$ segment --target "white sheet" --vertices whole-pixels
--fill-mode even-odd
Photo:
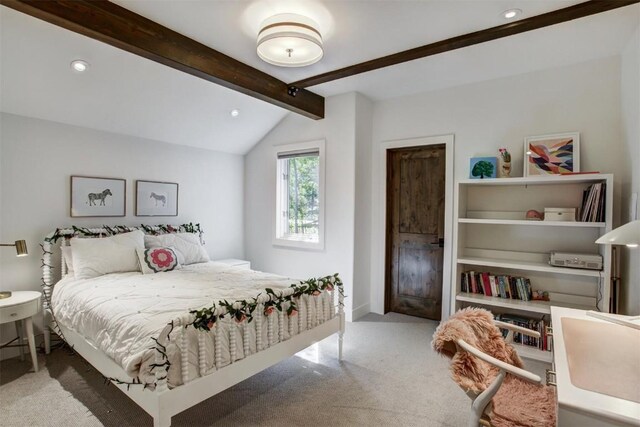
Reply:
[[[58,322],[83,336],[119,364],[132,378],[137,376],[144,382],[152,383],[155,379],[149,368],[155,357],[155,351],[149,348],[154,344],[150,337],[157,337],[168,322],[192,310],[206,306],[223,299],[230,301],[255,297],[266,288],[279,289],[287,288],[299,281],[281,276],[249,270],[233,268],[223,264],[211,262],[186,266],[181,270],[144,276],[138,272],[109,274],[95,278],[82,280],[66,277],[56,284],[52,296],[52,307]],[[173,337],[167,351],[171,365],[168,378],[170,386],[182,384],[178,343]],[[197,335],[194,328],[190,326],[187,330],[189,350],[189,379],[196,378],[198,371]],[[226,318],[217,326],[235,332],[237,347],[236,360],[244,358],[243,343],[243,326]],[[328,317],[330,303],[325,292],[316,303],[310,305],[311,324],[316,324],[316,307],[323,311],[323,317]],[[206,362],[207,372],[214,369],[214,333],[208,333],[206,341],[207,353]],[[223,366],[230,363],[229,332],[223,334],[222,344]],[[251,354],[256,351],[256,321],[247,326]],[[278,315],[272,315],[275,333],[272,344],[278,341]],[[262,330],[263,343],[267,343],[267,322],[265,317]],[[291,317],[294,335],[298,333],[298,317]],[[289,318],[285,314],[285,339],[289,338]],[[298,314],[308,318],[304,304],[299,304],[303,310]],[[302,324],[301,332],[307,328],[306,320]]]

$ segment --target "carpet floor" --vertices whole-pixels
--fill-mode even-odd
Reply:
[[[343,363],[338,363],[336,337],[331,337],[205,401],[173,417],[171,426],[392,426],[465,426],[470,412],[470,400],[450,379],[447,361],[433,352],[429,345],[437,322],[390,313],[385,316],[370,314],[356,322],[347,324]],[[79,356],[58,348],[48,356],[39,355],[40,371],[34,374],[28,360],[11,359],[0,362],[0,425],[4,427],[40,426],[95,427],[152,426],[152,418],[113,385],[104,383],[101,374]],[[527,368],[539,374],[544,372],[545,364],[529,362]]]

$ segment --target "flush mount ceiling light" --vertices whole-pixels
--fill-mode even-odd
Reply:
[[[240,113],[238,109],[232,109],[230,112],[231,117],[235,118],[239,116]]]
[[[85,61],[81,60],[75,60],[71,62],[71,69],[77,72],[85,72],[89,67],[89,63]]]
[[[301,15],[293,14],[277,14],[263,21],[257,40],[257,52],[259,57],[266,62],[274,65],[286,67],[300,67],[310,65],[319,61],[323,56],[323,44],[322,37],[317,23],[311,19]]]
[[[522,13],[522,10],[520,9],[510,9],[506,10],[501,14],[503,18],[508,19],[512,19],[518,16]]]

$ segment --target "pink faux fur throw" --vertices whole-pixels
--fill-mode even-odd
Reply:
[[[451,369],[453,380],[466,392],[481,393],[495,379],[498,369],[463,350],[457,351],[455,342],[459,339],[500,360],[518,367],[523,367],[523,363],[511,345],[506,343],[499,329],[494,323],[493,315],[487,310],[470,307],[459,311],[440,324],[433,336],[432,347],[441,354],[451,359]],[[553,388],[531,383],[508,374],[492,401],[491,422],[495,427],[512,427],[523,426],[540,427],[555,426],[556,419],[555,406],[555,396]]]
[[[491,418],[491,424],[495,427],[556,427],[556,400],[554,388],[531,383],[514,376],[507,374],[503,383],[494,397]]]
[[[483,352],[509,364],[522,368],[524,364],[513,348],[504,341],[501,331],[494,323],[493,315],[487,310],[471,307],[460,310],[452,315],[449,319],[441,323],[433,335],[432,347],[441,354],[451,359],[451,370],[454,381],[466,391],[477,393],[484,391],[498,373],[498,369],[470,354],[464,351],[457,352],[455,342],[461,339]]]

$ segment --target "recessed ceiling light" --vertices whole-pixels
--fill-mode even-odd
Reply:
[[[230,115],[235,118],[239,116],[240,113],[238,109],[234,109],[230,111]]]
[[[71,67],[74,71],[79,72],[85,72],[89,67],[89,63],[85,61],[81,60],[75,60],[71,62]]]
[[[515,9],[509,9],[503,12],[502,15],[505,19],[512,19],[518,16],[522,13],[522,10],[513,8]]]

